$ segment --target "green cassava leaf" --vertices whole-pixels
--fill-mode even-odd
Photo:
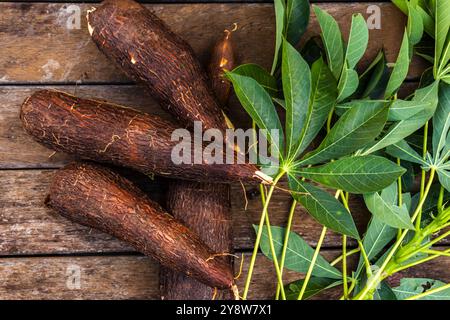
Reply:
[[[437,171],[439,180],[443,187],[448,191],[450,191],[450,168],[448,169],[443,169],[439,168]]]
[[[275,145],[276,148],[281,158],[283,149],[283,130],[277,113],[269,95],[257,81],[252,78],[235,74],[231,71],[226,73],[227,78],[231,81],[234,87],[234,90],[240,102],[249,115],[255,122],[259,128],[267,130],[266,132],[268,141]],[[271,129],[278,130],[278,139],[272,136]]]
[[[342,284],[342,280],[338,280],[329,278],[317,277],[312,276],[309,281],[307,285],[303,295],[303,299],[307,299],[324,291],[335,287]],[[285,286],[286,300],[297,300],[298,297],[304,282],[304,278],[290,283]]]
[[[289,185],[292,191],[293,198],[303,205],[306,209],[319,223],[336,232],[350,236],[356,239],[359,239],[359,234],[352,217],[348,210],[336,199],[332,195],[313,185],[302,181],[292,175],[289,175]]]
[[[374,293],[374,300],[397,300],[397,298],[391,287],[390,287],[386,281],[382,281],[377,289]]]
[[[356,96],[363,99],[374,96],[378,99],[379,92],[384,92],[386,83],[387,83],[388,69],[386,65],[386,60],[384,51],[381,49],[375,58],[361,76],[360,76],[358,89],[356,93]]]
[[[409,41],[407,32],[405,31],[400,50],[396,61],[387,85],[385,94],[385,98],[391,97],[398,89],[405,79],[407,75],[409,67],[410,60],[409,51]]]
[[[316,136],[325,123],[329,113],[331,110],[337,98],[337,86],[336,81],[333,76],[327,65],[321,57],[318,60],[314,62],[311,68],[311,95],[309,101],[308,111],[305,123],[303,128],[299,145],[294,157],[299,156],[308,146]]]
[[[382,197],[379,193],[368,193],[364,195],[364,199],[367,207],[374,217],[381,222],[386,224],[391,227],[403,229],[414,229],[406,204],[400,207],[392,203],[392,199],[387,198],[386,196]]]
[[[409,51],[410,53],[410,58],[412,54],[412,46],[418,44],[422,37],[424,28],[423,25],[423,21],[421,16],[415,5],[408,3],[408,15],[407,28],[408,36],[411,46]]]
[[[297,272],[306,273],[312,260],[314,253],[314,249],[309,246],[304,239],[300,237],[297,233],[290,231],[289,238],[286,251],[284,267]],[[313,273],[314,276],[336,279],[340,279],[342,276],[341,272],[327,262],[320,254],[317,258]],[[271,230],[273,242],[277,259],[281,258],[282,251],[286,232],[286,228],[275,226],[271,226]],[[263,230],[260,245],[261,250],[265,256],[272,260],[273,260],[270,248],[266,225]],[[254,225],[254,229],[258,232],[258,226]]]
[[[450,137],[449,133],[450,125],[450,85],[441,82],[439,89],[439,98],[437,108],[432,120],[433,126],[433,134],[432,138],[433,148],[433,156],[435,163],[439,163],[440,160],[448,157],[448,153],[450,149]]]
[[[327,54],[327,58],[329,67],[335,78],[335,79],[339,79],[344,62],[344,47],[341,33],[338,25],[336,21],[333,17],[323,10],[316,6],[313,6],[314,11],[320,26],[322,32],[321,35],[325,48]]]
[[[397,121],[406,120],[410,118],[422,110],[428,107],[432,102],[423,101],[407,100],[395,99],[397,100],[392,101],[390,108],[388,117],[388,121]]]
[[[385,103],[376,103],[365,105],[356,105],[347,111],[342,115],[316,150],[307,153],[299,163],[303,165],[308,164],[315,164],[324,162],[332,159],[336,159],[349,154],[359,149],[367,144],[377,137],[383,128],[387,118],[389,105]]]
[[[272,75],[259,65],[255,64],[244,64],[235,68],[232,72],[236,74],[249,77],[254,79],[272,96],[277,96],[278,92],[277,83],[276,79]]]
[[[395,144],[391,145],[386,148],[386,152],[390,155],[397,158],[414,163],[415,163],[426,166],[428,164],[423,159],[405,140],[401,140]]]
[[[416,8],[422,19],[424,30],[429,36],[434,38],[435,34],[435,24],[432,17],[422,8],[422,7],[418,6]]]
[[[316,167],[302,168],[298,168],[293,172],[296,174],[324,185],[336,189],[340,189],[348,192],[357,194],[373,192],[381,190],[390,185],[399,177],[403,174],[406,170],[389,160],[382,157],[368,155],[370,156],[357,156],[339,159],[335,161]]]
[[[416,90],[415,94],[412,100],[420,102],[430,102],[425,108],[410,118],[393,123],[382,137],[371,146],[364,151],[364,154],[368,154],[384,148],[401,140],[409,136],[423,126],[433,115],[436,108],[438,95],[438,82],[434,82],[426,87]]]
[[[297,44],[304,33],[309,23],[310,11],[309,1],[305,0],[287,0],[286,11],[286,33],[285,31],[287,41],[293,45]]]
[[[435,9],[435,64],[436,71],[438,67],[445,67],[448,62],[449,55],[446,51],[450,48],[445,48],[447,42],[450,24],[450,0],[441,0],[437,1],[436,0]]]
[[[295,48],[286,41],[283,42],[282,65],[282,78],[283,90],[285,98],[286,112],[286,133],[287,155],[289,158],[294,156],[300,141],[301,133],[306,121],[308,109],[311,87],[311,75],[309,67]]]
[[[364,18],[361,14],[355,14],[352,16],[352,20],[351,27],[347,46],[346,55],[346,60],[348,64],[348,69],[354,69],[357,64],[364,54],[368,44],[369,33],[368,32],[367,24]]]
[[[369,261],[375,258],[394,238],[397,234],[397,229],[390,226],[381,221],[373,215],[369,224],[366,232],[363,239],[363,246],[367,254]],[[364,270],[364,262],[361,256],[356,273],[356,278],[360,275],[362,270]]]
[[[273,63],[272,65],[271,74],[275,74],[274,73],[278,65],[278,58],[282,44],[283,34],[285,27],[285,7],[284,0],[274,0],[274,4],[276,24],[275,43],[275,47]]]
[[[366,252],[368,260],[371,261],[387,246],[397,234],[397,229],[389,226],[380,220],[375,216],[372,216],[363,239],[363,246]],[[398,190],[397,183],[393,183],[381,191],[380,195],[384,202],[390,205],[393,205],[397,203]],[[357,267],[356,276],[358,278],[364,268],[364,261],[362,256],[361,256]]]
[[[344,100],[350,96],[357,90],[359,82],[358,74],[355,70],[346,68],[346,63],[345,63],[343,68],[341,77],[340,77],[338,86],[339,94],[337,99],[338,103]]]
[[[431,289],[439,288],[440,287],[446,285],[443,281],[436,280],[424,278],[402,278],[400,281],[400,286],[393,288],[393,290],[396,295],[398,300],[403,300],[411,297],[425,292]],[[425,296],[418,300],[450,300],[450,289],[445,289],[445,290]]]

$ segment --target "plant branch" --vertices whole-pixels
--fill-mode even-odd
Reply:
[[[264,224],[266,217],[270,200],[276,185],[280,179],[285,173],[284,171],[281,171],[274,180],[274,181],[270,188],[264,205],[259,224],[259,226],[252,255],[246,280],[242,298],[244,300],[246,300],[248,293],[251,281],[256,258],[258,252],[263,230]]]

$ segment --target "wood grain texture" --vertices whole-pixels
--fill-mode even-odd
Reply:
[[[107,256],[73,257],[62,257],[0,258],[0,299],[159,299],[158,276],[158,265],[146,257],[139,256]],[[276,285],[276,280],[273,263],[261,255],[258,255],[248,299],[272,299]],[[425,277],[440,280],[446,282],[450,282],[450,259],[443,258],[431,261],[390,278],[390,282],[393,286],[398,285],[400,277]],[[242,290],[251,254],[245,254],[243,271],[241,276],[238,280],[238,287]],[[316,297],[322,299],[338,299],[341,293],[339,289],[327,291]],[[298,279],[303,275],[290,271],[285,271],[284,276],[285,284]],[[330,261],[341,253],[335,250],[323,250],[322,255]],[[74,277],[78,272],[80,276],[79,289]],[[349,259],[349,265],[354,264],[355,259]],[[234,268],[237,275],[239,264]]]
[[[2,46],[0,50],[0,82],[8,84],[17,83],[36,83],[61,82],[65,83],[86,82],[92,83],[105,82],[128,82],[129,80],[110,63],[98,50],[90,39],[84,17],[87,9],[91,8],[93,4],[78,4],[81,15],[81,29],[69,27],[77,24],[72,16],[73,12],[68,9],[69,4],[49,3],[0,3],[0,36],[2,40]],[[243,63],[251,62],[261,64],[266,67],[270,66],[273,54],[274,17],[272,4],[230,4],[157,4],[147,5],[176,32],[189,42],[203,63],[207,60],[210,47],[214,44],[216,35],[236,21],[240,28],[235,34],[237,58]],[[405,16],[390,3],[375,3],[381,10],[381,28],[370,30],[370,43],[368,51],[362,62],[365,66],[380,48],[384,48],[389,62],[393,62],[396,58],[400,44],[405,23]],[[367,8],[371,3],[328,3],[319,5],[337,18],[347,36],[352,13],[362,12],[368,18]],[[411,66],[410,78],[417,78],[423,69],[423,64],[416,61]],[[317,34],[319,29],[314,17],[306,37]]]

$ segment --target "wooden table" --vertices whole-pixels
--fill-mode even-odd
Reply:
[[[159,299],[158,267],[153,261],[136,253],[123,243],[104,234],[67,221],[45,208],[43,203],[50,180],[55,170],[70,161],[70,157],[50,151],[36,143],[23,132],[18,116],[18,110],[25,97],[40,88],[53,88],[70,92],[82,96],[94,96],[139,108],[148,112],[167,116],[141,87],[131,82],[100,53],[90,39],[84,18],[86,10],[96,4],[55,2],[51,3],[22,2],[0,2],[0,299]],[[256,0],[252,3],[234,3],[230,0],[225,3],[178,3],[169,0],[165,3],[146,4],[190,43],[202,61],[206,62],[212,45],[224,29],[236,22],[240,29],[234,34],[239,61],[270,65],[273,51],[274,17],[272,4]],[[391,63],[395,60],[402,36],[405,20],[402,14],[389,3],[320,3],[323,7],[336,17],[347,35],[352,12],[362,12],[367,18],[369,6],[374,5],[381,10],[381,29],[370,30],[370,46],[362,64],[366,64],[383,46]],[[257,222],[261,208],[255,189],[247,189],[248,206],[246,211],[242,187],[233,185],[234,243],[237,254],[245,257],[243,275],[238,282],[242,286],[254,239],[251,224]],[[260,255],[257,262],[250,298],[270,298],[274,292],[275,278],[271,262]],[[298,208],[293,228],[314,246],[320,234],[321,226],[311,219],[302,209]],[[449,260],[435,261],[409,271],[410,275],[434,278],[450,282]],[[275,196],[270,211],[273,225],[285,225],[290,204],[290,196],[280,191]],[[154,181],[129,173],[156,199],[164,199],[165,182],[160,179]],[[340,254],[340,236],[329,232],[325,240],[323,254],[329,260]],[[369,218],[358,198],[351,201],[355,221],[363,228]],[[231,103],[233,121],[243,126],[249,122],[235,99]],[[413,88],[424,66],[420,61],[415,61],[410,71],[408,88]],[[297,279],[302,275],[286,272],[285,282]],[[314,19],[307,34],[317,34],[318,28]]]

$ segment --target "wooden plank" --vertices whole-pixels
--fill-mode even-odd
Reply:
[[[0,170],[0,225],[0,255],[56,254],[67,253],[129,252],[131,248],[107,235],[71,222],[61,217],[44,206],[44,201],[54,170]],[[247,191],[248,205],[245,211],[245,200],[241,186],[236,184],[232,191],[232,205],[234,224],[234,246],[237,250],[253,248],[254,232],[251,225],[258,223],[262,207],[256,190],[251,189]],[[309,216],[302,208],[298,206],[293,225],[293,229],[304,237],[310,244],[315,245],[319,237],[322,227]],[[283,191],[279,190],[274,193],[270,208],[271,224],[282,226],[286,225],[288,212],[290,204],[290,195]],[[133,175],[127,174],[135,181],[154,199],[162,201],[165,188],[164,181],[153,182],[137,174]],[[358,198],[352,198],[351,205],[354,211],[354,218],[357,224],[362,230],[367,221],[368,216],[363,209],[363,204]],[[324,243],[324,247],[334,247],[340,245],[341,237],[329,231]]]
[[[84,16],[87,9],[91,8],[93,4],[79,4],[81,23],[80,28],[67,28],[67,23],[73,27],[73,12],[67,10],[69,4],[50,3],[0,3],[0,36],[2,40],[2,46],[0,50],[0,83],[10,84],[15,83],[36,83],[61,82],[65,83],[86,82],[92,83],[105,82],[124,82],[128,81],[97,49],[89,37]],[[268,67],[271,63],[273,53],[274,17],[272,4],[229,4],[160,4],[146,5],[150,8],[191,44],[201,60],[206,62],[211,46],[223,30],[235,22],[239,25],[239,31],[234,34],[237,55],[241,63],[252,62]],[[380,29],[370,30],[370,45],[362,64],[366,65],[376,54],[379,49],[383,47],[390,62],[395,60],[400,45],[406,17],[390,3],[327,3],[319,5],[336,17],[347,36],[352,13],[362,12],[368,18],[368,9],[371,4],[380,9]],[[414,61],[411,70],[410,77],[417,78],[423,68],[423,64]],[[313,17],[307,37],[318,33],[317,23]]]
[[[4,258],[0,259],[0,299],[159,299],[158,266],[150,259],[140,256],[108,256],[74,257],[48,257]],[[259,254],[256,263],[248,299],[272,299],[276,286],[276,279],[272,262]],[[446,282],[450,282],[450,259],[441,258],[427,263],[395,276],[390,281],[393,285],[397,285],[400,278],[405,276],[414,277],[426,277]],[[243,271],[237,283],[242,292],[251,254],[245,254]],[[285,284],[298,279],[303,275],[290,271],[285,271],[284,276]],[[318,298],[325,299],[338,298],[340,294],[340,288],[321,294]],[[321,254],[330,261],[341,253],[338,251],[326,250]],[[355,259],[349,259],[349,264],[354,264]],[[239,267],[237,263],[236,270],[237,275]]]

